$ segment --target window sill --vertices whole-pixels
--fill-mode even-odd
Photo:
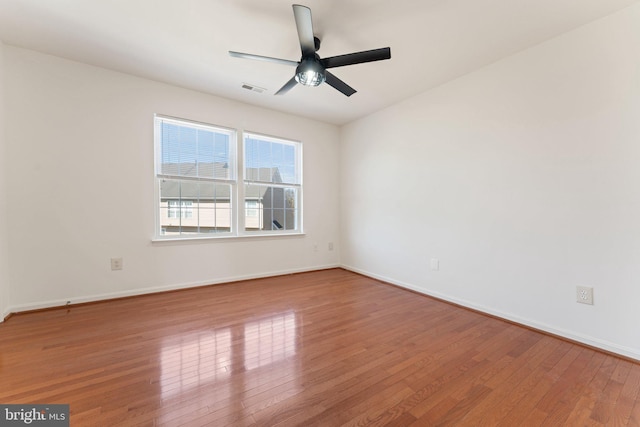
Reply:
[[[169,237],[164,238],[156,237],[151,239],[152,244],[173,243],[204,242],[240,240],[266,239],[273,238],[286,238],[284,237],[297,238],[303,237],[306,235],[303,231],[298,233],[281,233],[259,234],[232,235],[216,236],[211,236]]]

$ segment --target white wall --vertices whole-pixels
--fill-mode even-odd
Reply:
[[[518,54],[344,127],[341,132],[341,204],[342,262],[347,268],[638,359],[640,355],[638,304],[640,300],[640,47],[640,5],[636,5]],[[576,284],[595,288],[595,305],[576,304]],[[440,271],[429,270],[430,258],[440,259]]]
[[[4,125],[4,105],[5,101],[4,94],[4,45],[0,41],[0,322],[3,322],[5,316],[9,314],[8,307],[9,290],[8,237],[6,196],[7,192],[6,183],[6,176],[7,164],[5,152],[6,151]]]
[[[14,311],[137,293],[335,266],[339,265],[338,228],[338,129],[334,126],[275,112],[14,47],[5,46],[6,141],[9,160],[7,189],[11,278],[10,308]],[[171,243],[150,243],[154,232],[153,113],[174,116],[303,141],[305,237],[261,238]],[[123,271],[110,271],[110,257],[123,257]],[[336,242],[335,251],[328,251],[328,242]],[[320,250],[312,250],[316,242]]]

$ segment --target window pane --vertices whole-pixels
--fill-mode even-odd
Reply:
[[[298,189],[295,187],[281,187],[265,185],[247,184],[245,188],[245,231],[258,231],[262,230],[266,231],[283,230],[298,230]]]
[[[215,143],[214,145],[215,138],[215,134],[211,132],[207,132],[202,130],[198,130],[197,147],[197,160],[198,164],[197,177],[216,178],[214,171],[214,161]]]
[[[297,209],[298,202],[297,201],[297,189],[295,188],[289,188],[285,189],[285,205],[284,207],[288,209]]]
[[[178,200],[174,200],[168,199],[168,212],[167,214],[168,218],[193,218],[193,201]]]
[[[266,183],[277,183],[300,184],[300,179],[299,167],[296,152],[299,143],[292,142],[254,135],[246,134],[244,139],[245,159],[245,179],[249,181],[258,181]]]
[[[264,208],[267,209],[272,209],[273,207],[273,189],[272,187],[262,186],[258,186],[258,188],[262,189],[263,203]]]
[[[253,231],[262,230],[263,225],[262,220],[263,216],[264,190],[266,189],[261,186],[251,185],[245,185],[245,230],[251,230]]]
[[[160,147],[161,151],[159,172],[163,175],[206,178],[213,179],[233,179],[235,175],[233,171],[235,160],[230,145],[233,132],[222,129],[184,122],[177,122],[173,120],[156,118],[160,121]]]
[[[272,214],[271,229],[274,230],[283,230],[285,226],[284,209],[273,209]]]
[[[295,230],[297,229],[296,212],[294,209],[285,209],[285,229],[288,230]]]
[[[231,185],[212,182],[203,182],[183,180],[160,179],[160,222],[161,234],[168,235],[227,232],[231,231]]]

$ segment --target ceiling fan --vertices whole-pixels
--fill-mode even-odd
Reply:
[[[228,53],[233,57],[258,60],[296,66],[296,74],[275,93],[277,95],[286,93],[298,83],[308,86],[317,86],[325,82],[345,95],[350,96],[357,91],[325,69],[381,60],[390,59],[391,55],[389,47],[358,52],[330,57],[321,59],[316,52],[320,49],[320,40],[314,36],[311,13],[310,9],[305,6],[294,4],[293,9],[302,55],[299,62],[289,60],[232,51]]]

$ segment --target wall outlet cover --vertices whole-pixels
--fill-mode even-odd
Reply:
[[[121,258],[111,258],[111,270],[122,270],[123,268],[123,259]]]
[[[576,290],[576,294],[577,302],[580,303],[584,304],[593,305],[593,287],[577,286]]]

